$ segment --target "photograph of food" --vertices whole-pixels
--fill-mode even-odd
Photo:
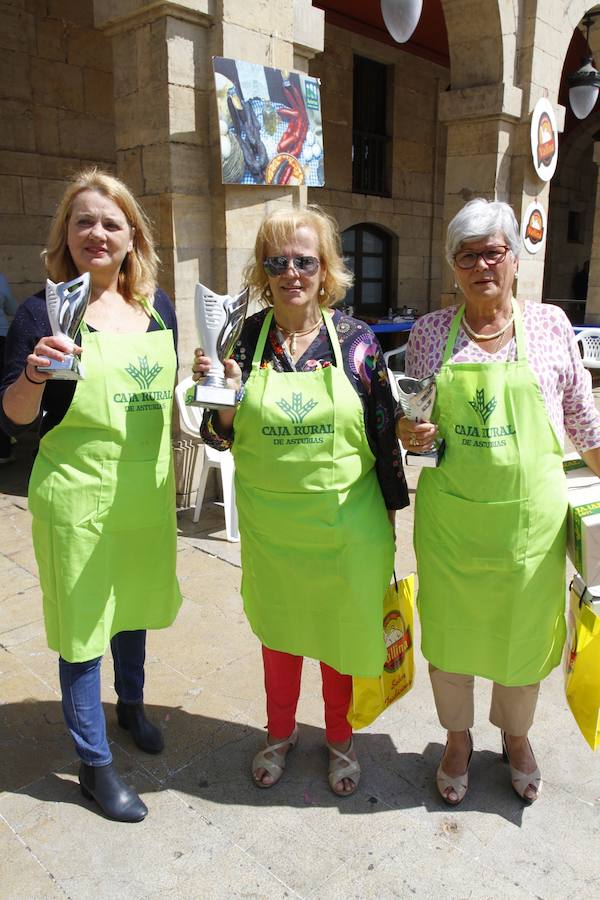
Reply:
[[[538,243],[542,241],[544,235],[544,231],[542,217],[538,210],[534,210],[529,218],[529,221],[526,230],[526,237],[533,243]]]
[[[323,144],[319,80],[302,73],[290,72],[215,56],[213,63],[219,124],[223,184],[266,184],[276,186],[306,185],[314,187],[324,186]]]

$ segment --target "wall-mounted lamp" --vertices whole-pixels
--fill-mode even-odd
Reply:
[[[381,11],[387,29],[396,42],[401,43],[407,42],[415,31],[421,15],[423,0],[381,0]]]
[[[579,120],[587,117],[594,107],[600,90],[600,74],[593,65],[593,57],[582,58],[582,65],[577,71],[568,76],[569,88],[569,101],[574,114]],[[586,28],[586,44],[589,44],[589,34],[590,28],[594,21],[600,14],[600,10],[593,10],[584,16],[582,23]]]

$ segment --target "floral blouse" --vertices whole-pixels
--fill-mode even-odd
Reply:
[[[395,405],[391,392],[385,363],[376,337],[366,324],[348,316],[337,310],[333,310],[333,321],[340,343],[345,373],[362,402],[366,435],[375,459],[375,468],[387,509],[399,509],[408,505],[409,501],[398,441],[395,435],[394,420]],[[283,344],[283,336],[273,319],[263,353],[261,367],[271,366],[275,372],[310,371],[335,364],[335,357],[324,322],[315,338],[301,358],[294,364]],[[242,369],[242,383],[248,379],[257,342],[267,310],[263,310],[248,318],[232,355]],[[220,450],[230,449],[235,437],[235,422],[233,432],[224,433],[220,428],[218,413],[213,410],[205,410],[201,431],[202,438],[207,444]]]

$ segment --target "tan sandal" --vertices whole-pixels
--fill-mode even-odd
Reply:
[[[256,754],[252,763],[252,770],[253,780],[256,786],[260,788],[271,788],[279,781],[283,773],[286,763],[287,753],[296,747],[298,740],[298,730],[296,726],[293,732],[288,738],[273,744],[267,743],[265,747]],[[271,783],[265,783],[257,779],[256,772],[262,768],[274,779]],[[277,754],[278,750],[287,746],[288,748],[285,755]],[[273,753],[280,760],[279,764],[273,757]]]
[[[533,772],[529,773],[524,773],[512,766],[506,745],[506,737],[505,732],[501,732],[503,760],[508,763],[510,768],[512,785],[514,790],[523,801],[527,803],[532,803],[539,798],[543,786],[543,782],[540,770],[537,766]],[[528,797],[524,792],[530,787],[536,792],[534,797]],[[533,752],[528,739],[529,747],[533,756]]]
[[[471,746],[466,770],[463,774],[453,777],[449,776],[442,768],[441,762],[436,773],[436,785],[441,797],[448,805],[455,806],[461,803],[465,796],[468,788],[468,771],[473,751],[473,742],[470,730],[468,730],[468,734]],[[457,799],[451,799],[449,795],[452,790],[455,794]]]
[[[330,755],[328,774],[328,780],[330,788],[336,796],[343,797],[351,796],[356,790],[359,784],[361,773],[360,765],[356,759],[351,759],[347,754],[353,751],[353,739],[350,744],[345,753],[328,744]],[[335,785],[345,778],[351,780],[354,786],[351,791],[339,791],[335,789]]]

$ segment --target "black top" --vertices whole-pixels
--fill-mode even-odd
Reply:
[[[333,309],[333,322],[340,344],[345,373],[362,402],[367,439],[375,458],[376,472],[387,509],[400,509],[410,504],[394,422],[395,403],[391,391],[386,367],[377,338],[368,325]],[[299,360],[294,364],[281,342],[283,336],[273,320],[262,356],[262,366],[272,366],[273,370],[281,372],[306,371],[335,364],[335,356],[324,322],[313,341]],[[242,368],[242,382],[246,381],[250,373],[252,360],[267,310],[263,310],[247,319],[232,356]],[[217,412],[206,409],[200,434],[207,444],[221,450],[231,447],[235,434],[222,432]]]
[[[1,400],[3,393],[19,376],[25,368],[27,356],[32,352],[37,342],[43,337],[52,334],[47,313],[44,290],[26,299],[19,307],[6,337],[4,372],[0,384],[0,428],[9,434],[15,435],[33,426],[39,426],[41,437],[62,420],[69,407],[75,391],[76,381],[48,379],[43,393],[40,417],[29,425],[16,425],[6,417]],[[154,296],[154,306],[167,328],[172,331],[175,348],[177,348],[177,325],[174,307],[168,296],[159,289]],[[162,326],[151,316],[147,331],[158,330]],[[80,331],[74,341],[79,344]],[[95,330],[88,326],[91,332]]]

